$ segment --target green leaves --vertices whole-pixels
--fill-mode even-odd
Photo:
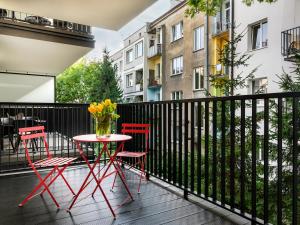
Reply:
[[[212,16],[216,15],[216,14],[220,9],[224,1],[225,0],[188,0],[187,3],[189,7],[188,8],[186,11],[186,15],[192,17],[201,12],[207,15]],[[251,6],[255,1],[255,0],[240,0],[248,6]],[[261,3],[265,2],[266,3],[272,3],[278,1],[276,0],[256,0],[257,2]]]
[[[56,89],[57,95],[57,102],[64,103],[77,103],[98,102],[102,101],[108,98],[115,102],[120,102],[122,99],[122,92],[119,86],[115,68],[114,68],[106,50],[102,53],[104,54],[102,62],[97,60],[88,62],[85,60],[81,60],[65,70],[63,73],[58,76],[57,81],[57,85]]]

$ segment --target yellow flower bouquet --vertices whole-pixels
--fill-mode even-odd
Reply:
[[[88,110],[92,115],[95,120],[96,124],[95,123],[96,136],[98,137],[105,136],[109,136],[111,132],[111,120],[115,120],[119,118],[119,116],[116,112],[117,105],[116,103],[112,103],[110,99],[105,99],[107,100],[100,102],[102,103],[91,103],[89,107],[88,106]]]

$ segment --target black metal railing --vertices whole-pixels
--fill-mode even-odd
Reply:
[[[281,52],[283,56],[288,57],[295,55],[296,53],[300,54],[300,26],[294,28],[286,30],[282,32],[281,33]]]
[[[0,103],[0,173],[28,168],[27,160],[25,156],[25,152],[20,141],[18,133],[18,128],[39,125],[44,125],[46,129],[47,139],[51,153],[55,156],[79,156],[71,137],[81,134],[91,133],[93,129],[90,114],[87,109],[89,105],[81,104],[56,104],[36,103],[32,104],[28,103]],[[46,157],[45,149],[43,149],[38,151],[32,147],[31,156],[35,161]],[[88,157],[92,160],[94,159],[94,145],[85,145],[85,151]]]
[[[190,193],[242,216],[257,224],[299,224],[299,162],[299,124],[300,110],[299,105],[300,93],[278,93],[272,94],[204,98],[187,100],[123,104],[118,105],[118,112],[121,116],[118,122],[119,128],[121,123],[151,123],[150,149],[147,159],[146,169],[148,174],[161,179],[183,190],[184,195],[187,199]],[[136,138],[132,144],[134,148],[146,146],[142,139]]]
[[[90,26],[76,23],[60,20],[44,17],[30,14],[22,12],[15,11],[4,9],[0,9],[0,19],[6,20],[23,23],[26,24],[32,24],[37,25],[43,27],[55,28],[55,29],[67,31],[75,33],[85,35],[89,35],[89,37],[92,33],[91,28]]]

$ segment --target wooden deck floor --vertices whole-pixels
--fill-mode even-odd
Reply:
[[[51,189],[53,194],[61,205],[61,209],[59,211],[46,193],[42,199],[39,195],[31,200],[23,208],[18,207],[19,202],[27,195],[38,182],[36,176],[32,174],[4,177],[0,177],[0,224],[5,225],[24,224],[28,225],[35,224],[102,224],[137,224],[141,225],[176,224],[220,224],[224,225],[235,224],[222,217],[218,216],[212,212],[186,200],[179,196],[151,182],[144,182],[141,189],[142,193],[138,195],[136,191],[137,185],[136,175],[132,172],[128,172],[128,183],[134,195],[134,201],[128,202],[120,207],[119,206],[127,196],[122,186],[118,186],[113,193],[110,190],[111,178],[108,178],[103,184],[104,188],[113,207],[116,208],[117,217],[115,221],[98,190],[94,200],[92,197],[88,197],[77,203],[69,213],[65,210],[69,204],[72,196],[61,180],[54,184]],[[66,177],[70,182],[71,186],[77,191],[88,171],[85,167],[73,169],[72,168],[65,172]],[[95,184],[91,184],[82,195],[86,196],[90,193]]]

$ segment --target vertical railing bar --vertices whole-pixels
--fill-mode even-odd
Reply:
[[[256,217],[256,160],[256,136],[257,132],[256,111],[257,104],[256,106],[256,99],[253,99],[252,102],[252,144],[252,148],[251,152],[252,156],[252,165],[251,184],[251,209],[252,217],[255,221]]]
[[[202,118],[202,104],[199,100],[198,105],[198,113],[197,130],[197,193],[200,197],[201,193],[201,175],[202,177],[201,170],[201,165],[202,155],[201,146],[202,148],[201,141],[201,136]]]
[[[225,158],[226,156],[225,151],[226,147],[225,136],[226,135],[225,132],[226,119],[225,114],[225,105],[226,103],[224,99],[221,104],[222,104],[221,107],[221,202],[224,207],[225,203],[225,192],[226,194],[225,187],[226,189],[225,184],[226,177],[225,170]]]
[[[155,173],[154,172],[154,167],[155,153],[156,155],[155,150],[155,134],[154,129],[155,131],[154,120],[155,120],[154,115],[154,105],[152,104],[150,104],[150,110],[151,126],[152,127],[151,132],[151,159],[150,163],[151,161],[151,174]]]
[[[230,126],[230,204],[232,210],[234,208],[235,200],[235,183],[234,185],[235,177],[235,100],[231,100],[230,103],[230,115],[231,113]]]
[[[240,194],[240,209],[242,214],[244,214],[245,210],[245,100],[241,100],[241,132],[240,130],[241,138],[241,163],[240,182],[240,189],[241,187]]]
[[[172,167],[171,163],[172,163],[171,159],[172,153],[172,146],[171,139],[172,141],[171,125],[172,121],[171,120],[171,103],[168,103],[168,109],[167,113],[168,117],[167,135],[168,139],[168,149],[167,153],[168,163],[168,181],[171,182],[172,178],[172,170],[171,172]]]
[[[194,133],[195,125],[194,120],[195,114],[194,112],[195,104],[193,100],[190,105],[190,122],[191,139],[190,146],[190,155],[191,153],[190,162],[190,175],[191,181],[190,179],[191,192],[194,192],[194,187],[195,169],[195,151],[194,153],[195,139],[194,141],[195,137]]]
[[[209,193],[209,155],[208,157],[209,153],[209,102],[207,101],[205,101],[205,197],[208,197]]]
[[[175,101],[173,104],[173,173],[173,183],[176,184],[177,180],[177,156],[176,158],[177,150],[177,136],[176,132],[177,126],[177,104]]]
[[[269,172],[268,174],[269,167],[269,163],[268,165],[269,159],[269,100],[270,99],[266,98],[264,100],[264,144],[263,142],[264,148],[263,146],[264,152],[264,223],[267,224],[269,220],[269,196],[268,188]]]
[[[298,170],[299,164],[298,152],[299,152],[298,136],[299,114],[298,110],[299,104],[299,98],[297,97],[293,97],[293,138],[292,159],[292,166],[293,164],[292,173],[292,224],[295,225],[299,224],[298,221],[298,209],[299,211],[297,204],[299,200],[298,191],[298,178],[299,174]]]
[[[157,113],[157,104],[155,104],[153,105],[154,109],[154,122],[153,120],[154,127],[153,125],[154,131],[154,136],[153,140],[154,148],[154,174],[156,175],[159,173],[157,172],[158,166],[158,159],[157,142],[157,132],[158,134],[157,129],[158,122]]]
[[[179,134],[178,143],[179,141],[178,147],[179,147],[178,166],[178,181],[179,187],[182,187],[182,155],[182,137],[183,119],[182,104],[180,101],[178,104],[179,115],[178,120],[179,132],[178,136]]]
[[[187,199],[188,182],[189,178],[188,180],[188,127],[189,123],[188,116],[189,115],[188,112],[189,103],[187,102],[185,102],[184,105],[184,190],[185,194],[184,194]]]
[[[162,110],[162,105],[163,104],[159,103],[159,108],[158,106],[159,114],[158,112],[159,118],[159,123],[158,127],[159,137],[159,145],[158,149],[159,153],[158,159],[159,157],[158,172],[159,172],[158,175],[160,178],[162,175],[162,117],[163,119]]]
[[[213,201],[216,201],[217,195],[217,139],[217,101],[213,101],[213,130],[212,151],[213,157],[212,162],[212,195]]]
[[[167,179],[167,114],[166,116],[167,106],[165,102],[163,105],[163,136],[163,178],[166,179]]]
[[[278,157],[277,162],[278,166],[278,170],[277,192],[277,221],[278,225],[281,225],[282,223],[282,131],[282,98],[278,98],[278,107],[277,105],[278,114],[277,127],[278,125],[277,144],[277,151]]]

